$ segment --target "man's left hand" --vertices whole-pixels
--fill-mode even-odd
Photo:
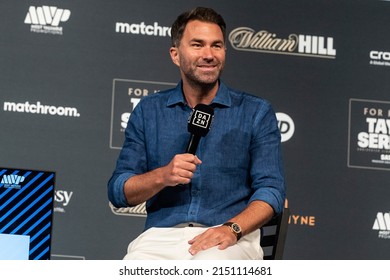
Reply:
[[[191,245],[188,252],[192,255],[196,255],[199,251],[206,250],[217,245],[219,250],[223,250],[230,246],[231,246],[237,243],[236,237],[229,227],[225,226],[220,226],[216,227],[210,228],[201,234],[196,236],[188,242]]]

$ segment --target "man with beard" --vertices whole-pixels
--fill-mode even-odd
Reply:
[[[146,201],[147,216],[144,232],[129,245],[125,259],[262,259],[263,253],[260,243],[260,227],[282,211],[285,198],[285,191],[280,142],[280,135],[275,114],[269,102],[259,97],[228,88],[220,78],[225,63],[226,47],[226,26],[223,18],[212,9],[199,7],[179,15],[171,29],[172,38],[171,58],[180,70],[181,80],[175,88],[144,97],[132,112],[125,134],[126,138],[114,172],[108,184],[109,200],[117,207],[127,207],[137,205]],[[205,104],[213,108],[214,118],[210,132],[200,140],[195,154],[184,152],[191,136],[187,129],[187,119],[197,104]]]

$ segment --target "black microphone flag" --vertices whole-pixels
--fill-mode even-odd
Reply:
[[[188,119],[188,130],[191,134],[190,140],[186,150],[187,153],[190,153],[195,155],[199,142],[202,137],[206,136],[210,129],[213,120],[214,114],[214,110],[211,106],[203,104],[197,104],[194,108]]]

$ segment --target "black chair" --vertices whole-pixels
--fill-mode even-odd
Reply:
[[[264,253],[264,260],[279,260],[283,259],[283,255],[287,233],[288,221],[290,213],[289,208],[284,208],[283,212],[279,215],[271,220],[265,225],[261,229],[261,239],[260,244],[263,249]]]

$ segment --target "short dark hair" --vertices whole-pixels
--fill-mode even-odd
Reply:
[[[179,47],[184,31],[186,27],[187,23],[193,20],[197,20],[205,22],[214,23],[220,27],[223,34],[224,41],[226,41],[226,25],[224,20],[222,16],[212,9],[203,7],[198,7],[188,11],[187,11],[178,16],[171,28],[171,41],[173,47]]]

